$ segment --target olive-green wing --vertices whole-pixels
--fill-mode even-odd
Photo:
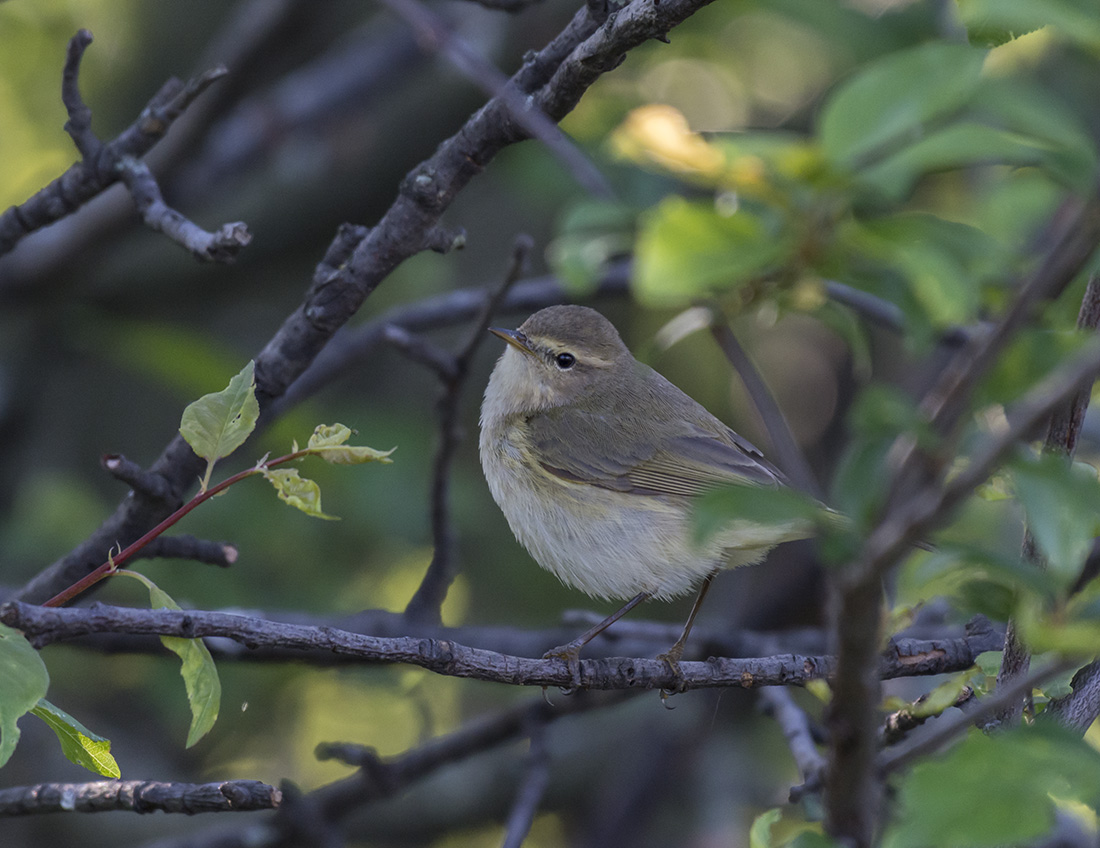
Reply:
[[[782,474],[767,462],[751,445],[715,419],[704,420],[699,425],[682,420],[653,427],[651,422],[632,422],[616,415],[603,415],[576,409],[556,409],[529,419],[532,448],[541,466],[550,473],[563,478],[621,492],[654,495],[692,496],[723,485],[740,484],[775,486],[783,481]],[[642,428],[652,432],[648,437],[638,432]]]

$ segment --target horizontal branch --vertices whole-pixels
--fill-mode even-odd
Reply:
[[[50,783],[0,789],[0,816],[16,816],[62,812],[104,812],[125,810],[140,813],[162,812],[192,814],[218,812],[242,812],[278,808],[283,794],[274,787],[258,781],[239,780],[198,784],[132,780],[128,781],[102,780],[83,783]]]
[[[574,681],[564,660],[535,659],[470,647],[448,638],[370,636],[330,627],[283,623],[242,615],[219,612],[139,609],[95,604],[87,608],[48,608],[10,601],[0,606],[0,621],[25,633],[36,647],[95,633],[121,633],[189,638],[224,637],[254,649],[276,647],[307,655],[338,656],[352,662],[403,663],[422,667],[443,675],[484,680],[514,685],[571,688]],[[666,689],[683,684],[685,689],[803,685],[812,679],[829,678],[836,666],[831,656],[780,654],[762,658],[719,658],[681,663],[682,678],[677,678],[664,660],[616,657],[580,660],[582,688],[597,690]],[[895,641],[880,659],[880,676],[890,678],[945,673],[969,668],[981,652],[996,649],[1002,638],[990,628],[961,639]]]

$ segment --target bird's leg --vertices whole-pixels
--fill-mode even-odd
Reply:
[[[569,642],[550,650],[543,655],[544,659],[558,658],[566,661],[571,675],[574,689],[579,688],[581,683],[580,679],[579,656],[581,649],[589,642],[635,607],[651,597],[651,593],[643,591],[639,593],[631,599],[620,609],[608,616],[575,639]]]
[[[682,675],[679,665],[686,643],[697,615],[711,584],[721,569],[717,567],[708,574],[701,586],[680,636],[667,652],[658,655],[657,659],[664,661],[670,668],[677,681],[677,686],[673,691],[682,691]]]

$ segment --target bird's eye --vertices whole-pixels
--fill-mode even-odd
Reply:
[[[575,365],[576,359],[573,354],[566,352],[561,352],[555,358],[555,362],[560,370],[569,370]]]

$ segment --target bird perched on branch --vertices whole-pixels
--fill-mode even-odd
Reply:
[[[691,519],[693,501],[706,491],[733,484],[779,488],[786,479],[757,449],[655,371],[635,360],[612,324],[595,310],[579,306],[554,306],[533,314],[517,330],[489,329],[509,344],[492,371],[481,408],[480,458],[491,492],[517,538],[539,564],[567,584],[595,597],[627,601],[623,607],[574,640],[545,654],[566,660],[578,682],[580,648],[631,609],[649,598],[670,599],[701,587],[680,639],[662,656],[676,672],[690,629],[712,579],[724,568],[755,563],[778,543],[811,535],[813,522],[802,519],[770,524],[734,518],[702,544],[695,541]]]

